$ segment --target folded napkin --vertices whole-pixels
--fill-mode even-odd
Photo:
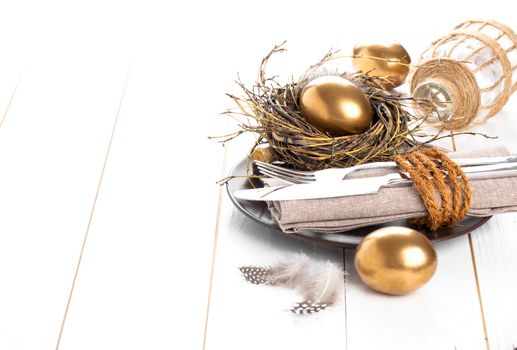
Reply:
[[[282,230],[287,233],[308,232],[342,232],[365,226],[379,224],[402,219],[408,219],[421,217],[427,214],[424,204],[417,190],[412,186],[384,187],[376,194],[320,199],[268,202],[268,208]],[[483,217],[510,211],[517,211],[517,176],[499,178],[470,180],[473,196],[472,204],[467,214],[469,216]],[[510,155],[506,148],[499,147],[474,151],[449,153],[450,157],[465,158],[472,157],[505,156]],[[367,170],[350,174],[349,178],[355,177],[378,176],[393,172],[393,169]]]

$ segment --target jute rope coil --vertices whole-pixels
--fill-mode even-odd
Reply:
[[[470,71],[463,63],[447,58],[439,58],[430,60],[419,65],[412,78],[411,83],[411,91],[415,90],[422,82],[435,83],[444,87],[450,95],[453,107],[452,113],[453,118],[446,122],[447,129],[460,129],[465,127],[470,124],[475,117],[480,107],[480,93],[479,88],[474,76]]]
[[[436,230],[441,227],[450,226],[462,221],[471,205],[472,199],[472,190],[469,182],[461,167],[449,158],[445,152],[437,148],[428,148],[422,150],[404,154],[395,155],[393,159],[397,164],[400,170],[409,174],[417,190],[421,196],[428,213],[426,217],[415,220],[416,224],[425,224],[432,230]]]
[[[422,60],[413,74],[411,82],[411,89],[412,93],[419,85],[425,82],[433,82],[441,85],[450,93],[453,104],[452,118],[444,123],[445,128],[452,130],[461,129],[475,122],[483,122],[492,117],[501,110],[511,95],[517,88],[517,81],[512,83],[512,74],[517,68],[517,64],[512,65],[508,57],[509,53],[517,49],[517,35],[507,27],[494,21],[469,21],[458,25],[456,30],[434,42],[422,55]],[[495,65],[500,65],[502,71],[500,75],[493,77],[494,81],[487,86],[481,86],[476,77],[480,72],[489,70]],[[492,38],[480,32],[485,26],[490,26],[498,30],[499,34]],[[467,54],[459,52],[466,47],[468,42],[475,43],[480,46]],[[514,44],[504,50],[498,40],[504,37]],[[481,62],[475,60],[476,56],[484,51],[490,53],[489,57]],[[485,104],[482,97],[489,94],[496,96],[494,100]],[[474,24],[478,25],[476,29],[470,28]]]

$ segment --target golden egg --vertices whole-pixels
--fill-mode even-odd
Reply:
[[[353,51],[354,57],[352,61],[355,68],[372,76],[387,78],[391,81],[382,84],[385,89],[391,89],[403,84],[407,77],[409,72],[409,66],[411,60],[409,55],[402,45],[396,42],[368,42],[364,41],[356,44]]]
[[[338,76],[323,76],[313,80],[306,85],[303,90],[300,99],[300,108],[307,121],[321,131],[330,133],[338,136],[362,133],[370,128],[372,121],[372,110],[369,99],[358,87],[348,80]]]
[[[426,236],[415,230],[405,227],[392,226],[379,229],[366,236],[361,242],[357,248],[354,261],[356,270],[362,281],[371,288],[380,292],[395,295],[403,295],[414,291],[422,286],[431,279],[437,268],[437,256],[432,244]]]
[[[262,145],[258,145],[258,146],[254,148],[251,154],[251,159],[254,161],[260,161],[265,163],[269,163],[273,162],[275,157],[272,148],[268,146]]]

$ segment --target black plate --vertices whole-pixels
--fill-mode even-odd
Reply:
[[[233,193],[238,190],[252,188],[250,181],[241,175],[246,174],[246,160],[241,160],[231,171],[229,176],[238,176],[230,180],[226,185],[229,196],[234,205],[243,213],[248,217],[262,224],[267,226],[281,234],[310,241],[322,245],[346,248],[352,248],[357,246],[357,245],[365,235],[379,228],[394,225],[414,228],[425,234],[428,238],[434,242],[450,239],[470,232],[487,222],[492,217],[467,217],[460,223],[452,227],[440,229],[436,231],[430,231],[423,227],[419,227],[411,224],[406,220],[402,220],[394,221],[380,225],[374,225],[339,233],[327,233],[307,232],[292,234],[286,234],[282,232],[274,218],[272,218],[265,202],[259,201],[248,201],[239,199],[233,196]]]

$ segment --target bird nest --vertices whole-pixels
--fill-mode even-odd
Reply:
[[[414,150],[435,139],[420,142],[416,139],[421,123],[415,120],[406,107],[414,103],[413,99],[395,94],[382,88],[384,80],[361,73],[351,74],[347,73],[337,74],[351,81],[362,90],[369,99],[373,110],[373,120],[370,128],[365,133],[343,136],[335,136],[317,129],[304,119],[299,104],[299,98],[303,88],[319,69],[327,62],[336,58],[335,53],[329,53],[319,62],[308,69],[298,81],[282,85],[277,82],[275,77],[271,78],[266,77],[266,65],[272,55],[284,51],[281,45],[275,47],[262,61],[259,71],[258,82],[251,88],[246,87],[242,82],[238,82],[244,93],[243,97],[228,95],[236,104],[238,108],[224,112],[239,121],[240,130],[227,136],[225,142],[245,132],[252,132],[258,135],[256,143],[250,153],[259,145],[265,143],[269,144],[274,160],[286,163],[294,168],[302,170],[317,170],[334,167],[345,167],[373,161],[382,161],[390,159],[395,154]]]

